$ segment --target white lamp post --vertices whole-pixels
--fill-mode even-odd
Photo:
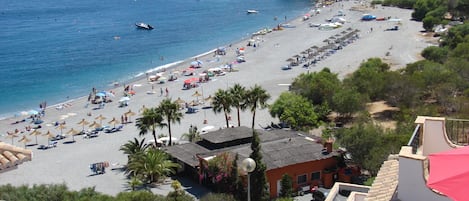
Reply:
[[[253,172],[256,167],[256,163],[253,159],[249,158],[247,158],[242,161],[241,167],[243,170],[243,171],[247,172],[248,184],[248,199],[246,200],[250,201],[250,173]]]

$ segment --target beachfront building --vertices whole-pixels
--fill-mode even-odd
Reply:
[[[334,178],[335,171],[326,171],[329,170],[335,170],[338,162],[337,157],[341,156],[340,152],[333,151],[331,142],[323,144],[320,138],[314,137],[295,131],[290,131],[278,129],[268,131],[262,130],[255,130],[258,132],[261,144],[261,151],[263,158],[263,163],[267,166],[266,174],[270,191],[271,198],[277,198],[280,192],[281,179],[284,174],[288,174],[292,178],[294,192],[303,191],[308,192],[314,186],[322,185],[332,187]],[[234,154],[238,154],[238,164],[250,155],[252,151],[250,147],[253,130],[247,127],[241,126],[242,127],[229,128],[211,132],[201,135],[202,139],[197,142],[168,147],[163,150],[169,154],[182,166],[180,173],[187,175],[204,184],[205,177],[201,173],[200,167],[201,167],[213,158],[223,153]]]
[[[419,116],[415,121],[416,127],[412,136],[407,146],[403,146],[398,155],[392,155],[384,162],[371,187],[353,185],[337,182],[329,193],[326,201],[335,201],[340,191],[352,191],[348,199],[351,201],[357,200],[372,201],[413,201],[417,200],[434,201],[447,201],[454,200],[455,196],[463,194],[464,200],[468,198],[464,194],[469,180],[465,176],[469,171],[467,167],[467,155],[456,161],[461,163],[460,167],[456,166],[450,168],[447,172],[440,173],[436,176],[442,180],[437,183],[448,191],[448,196],[429,187],[431,171],[430,166],[430,156],[441,153],[464,149],[468,144],[469,120],[451,119],[436,117]],[[452,181],[453,177],[449,174],[462,170],[465,174],[461,174],[456,178],[460,181]],[[449,193],[454,193],[451,199]],[[440,178],[446,178],[448,182]]]
[[[27,161],[31,161],[33,155],[31,150],[26,149],[18,147],[2,142],[0,142],[0,173],[11,170],[17,168],[17,166]]]

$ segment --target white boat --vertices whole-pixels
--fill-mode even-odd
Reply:
[[[137,28],[142,29],[148,30],[152,30],[154,28],[150,25],[142,22],[138,23],[135,24]]]
[[[259,12],[256,10],[247,10],[247,14],[256,14]]]

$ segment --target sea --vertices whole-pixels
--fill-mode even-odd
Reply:
[[[314,4],[313,0],[99,0],[30,0],[26,1],[10,0],[0,0],[0,119],[20,115],[22,111],[38,110],[40,103],[46,102],[48,106],[65,102],[88,95],[93,87],[99,90],[110,89],[114,83],[125,83],[157,70],[210,51],[218,47],[227,45],[244,39],[260,29],[274,27],[278,24],[300,16],[309,11]],[[136,22],[145,22],[156,28],[150,31],[136,29]],[[249,9],[258,10],[258,14],[246,14]]]

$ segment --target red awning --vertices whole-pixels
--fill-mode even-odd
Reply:
[[[427,184],[428,187],[436,190],[444,194],[450,198],[456,201],[460,201],[467,200],[467,187],[469,184],[469,168],[467,165],[467,161],[469,161],[469,145],[464,147],[455,149],[443,152],[431,154],[429,156],[430,172]]]
[[[195,77],[193,77],[188,79],[187,79],[183,82],[186,84],[190,84],[195,83],[199,81],[199,78]]]

